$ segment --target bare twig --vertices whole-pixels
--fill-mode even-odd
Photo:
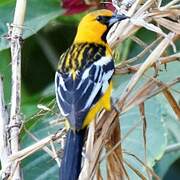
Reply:
[[[98,159],[101,152],[102,148],[104,144],[104,140],[110,135],[112,131],[109,130],[112,130],[112,126],[114,121],[112,120],[116,119],[117,114],[115,110],[110,111],[112,112],[104,112],[103,116],[101,118],[108,120],[104,123],[101,131],[99,136],[96,140],[96,141],[93,146],[93,151],[91,152],[91,156],[87,159],[89,162],[87,167],[85,169],[84,166],[80,174],[79,179],[86,180],[93,178],[94,175],[97,167],[98,165]],[[93,153],[93,157],[92,155]],[[87,171],[88,169],[88,173]]]
[[[87,139],[86,146],[86,152],[84,162],[83,168],[81,173],[79,177],[79,180],[88,179],[89,177],[89,172],[90,174],[89,170],[91,169],[87,168],[91,165],[90,164],[89,158],[93,150],[93,146],[95,137],[95,122],[92,122],[90,125]]]
[[[11,44],[11,48],[12,68],[12,82],[11,103],[10,122],[9,126],[10,130],[11,148],[11,153],[13,154],[19,151],[19,140],[18,136],[21,123],[20,107],[21,99],[21,53],[22,33],[22,27],[24,23],[24,19],[26,10],[26,0],[18,0],[16,1],[16,5],[13,23],[10,27],[12,30],[10,36]],[[14,175],[12,179],[20,180],[21,178],[19,164],[18,164],[15,170]],[[12,169],[14,168],[14,164],[12,164]]]
[[[53,154],[53,156],[57,163],[58,167],[60,167],[60,161],[58,156],[54,145],[53,140],[50,141],[50,142]]]
[[[137,169],[131,165],[128,161],[124,160],[123,160],[126,165],[138,176],[141,180],[147,180],[147,178],[143,175],[145,174],[143,174]]]
[[[125,62],[123,63],[116,66],[116,70],[115,73],[118,74],[123,74],[135,72],[140,68],[142,64],[138,64],[131,66],[127,64],[134,62],[135,59],[136,61],[136,58],[132,58],[132,62],[131,60],[129,61],[128,59],[127,63],[125,63],[127,61],[123,61]],[[177,54],[169,55],[171,56],[161,57],[159,59],[159,63],[162,64],[166,64],[174,61],[178,61],[180,58],[180,53],[175,53]],[[155,61],[151,66],[152,67],[154,67],[156,63]]]
[[[141,88],[140,88],[132,98],[130,98],[126,104],[126,105],[123,109],[122,113],[125,112],[126,112],[132,108],[133,107],[140,104],[140,103],[144,102],[150,98],[157,95],[158,94],[162,92],[162,91],[172,87],[174,85],[180,82],[180,78],[178,78],[167,84],[165,84],[158,80],[154,78],[152,78]],[[157,88],[156,88],[157,84],[159,84],[162,86]]]
[[[152,168],[151,168],[146,164],[139,158],[135,155],[126,151],[124,151],[122,152],[129,156],[131,156],[136,160],[138,160],[136,161],[143,165],[147,170],[148,168],[148,170],[153,178],[156,180],[160,180],[160,179],[156,173],[154,172]]]
[[[61,137],[62,137],[63,134],[65,129],[62,129],[59,133],[50,135],[49,136],[45,138],[40,140],[32,145],[17,152],[18,153],[14,153],[14,154],[9,156],[9,160],[14,162],[16,161],[20,161],[27,157],[28,156],[39,150],[43,148],[52,141],[55,141]]]
[[[7,161],[9,153],[9,148],[7,130],[6,131],[8,121],[8,117],[5,105],[4,96],[3,85],[3,81],[1,76],[0,79],[0,159],[1,163],[2,175],[1,174],[2,179],[6,178],[10,173],[10,171],[9,166],[7,169]]]
[[[39,142],[40,140],[35,136],[24,126],[25,131],[35,142]],[[54,159],[55,158],[52,151],[46,146],[45,145],[42,149]]]
[[[144,102],[140,104],[139,103],[139,108],[141,119],[143,122],[143,138],[144,144],[143,142],[144,148],[144,160],[145,164],[148,164],[147,157],[147,141],[146,137],[147,129],[147,122],[145,112],[145,104]],[[147,174],[149,179],[151,179],[150,176],[149,168],[146,168],[145,166]]]
[[[168,89],[164,89],[166,90],[163,90],[163,93],[169,103],[177,116],[177,119],[180,120],[180,108],[178,104],[172,94]]]
[[[141,125],[141,121],[138,121],[137,123],[133,125],[123,137],[124,138],[120,138],[122,139],[116,143],[111,150],[106,153],[100,160],[100,163],[102,161],[110,155],[123,141],[134,131],[137,127]]]
[[[180,149],[180,141],[179,143],[173,144],[166,147],[165,153],[174,152],[175,151],[179,151]]]
[[[128,96],[129,95],[136,84],[145,71],[155,62],[159,60],[158,59],[173,39],[174,35],[173,33],[170,33],[167,38],[164,38],[161,42],[148,57],[145,61],[141,66],[134,76],[132,78],[125,89],[120,98],[121,99],[119,103],[119,108],[122,109]]]

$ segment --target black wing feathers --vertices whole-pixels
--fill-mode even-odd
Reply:
[[[68,67],[63,58],[60,68],[56,74],[56,78],[55,82],[56,88],[56,94],[58,101],[58,105],[60,110],[63,115],[67,117],[72,127],[78,129],[82,129],[83,121],[89,110],[99,99],[103,95],[103,91],[108,88],[108,85],[114,71],[114,65],[113,61],[110,56],[108,57],[105,56],[105,47],[100,45],[88,44],[82,45],[81,43],[81,48],[77,48],[84,51],[82,55],[81,59],[69,59],[69,61],[78,61],[76,63],[76,75],[75,80],[72,76],[71,72],[73,63],[71,62]],[[70,53],[73,53],[72,48]],[[67,57],[66,55],[62,57]],[[80,57],[81,56],[75,56]]]

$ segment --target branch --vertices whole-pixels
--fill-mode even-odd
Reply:
[[[2,173],[2,179],[6,178],[9,174],[10,173],[10,169],[5,167],[7,167],[7,161],[9,153],[9,148],[8,144],[6,127],[7,127],[8,118],[6,109],[5,104],[4,97],[3,84],[3,80],[1,76],[0,79],[0,157]]]
[[[135,64],[137,65],[130,66],[128,62],[125,61],[125,63],[120,64],[116,66],[115,73],[118,74],[126,74],[130,73],[135,72],[140,68],[142,64]],[[174,61],[179,61],[180,55],[180,53],[178,53],[168,56],[164,57],[160,57],[158,63],[161,65],[165,65]],[[155,67],[155,66],[157,63],[158,62],[154,62],[151,66],[151,67]]]
[[[131,92],[140,78],[144,73],[153,63],[157,62],[159,58],[164,51],[168,46],[174,37],[175,35],[173,33],[169,33],[167,38],[164,38],[160,43],[147,58],[145,61],[141,66],[136,73],[131,79],[127,86],[123,92],[121,96],[118,104],[120,109],[121,111],[123,107],[127,98]]]
[[[21,121],[20,111],[21,97],[21,52],[22,32],[22,27],[24,23],[24,20],[26,8],[26,0],[18,0],[16,1],[16,5],[13,23],[10,28],[12,28],[11,35],[10,33],[11,47],[12,68],[12,84],[11,101],[10,122],[9,127],[10,125],[10,129],[11,149],[11,153],[13,154],[19,151],[19,139],[18,137],[20,129]],[[12,169],[16,171],[12,172],[12,171],[10,172],[15,174],[14,175],[12,179],[20,180],[21,179],[20,172],[19,163],[15,169],[15,164],[12,164]]]
[[[16,153],[12,154],[13,155],[9,156],[9,160],[10,162],[13,161],[13,162],[20,161],[37,151],[44,148],[44,147],[50,143],[50,142],[55,141],[59,139],[64,135],[64,130],[66,129],[62,129],[61,131],[55,134],[52,134],[48,136],[47,137],[42,139],[35,143],[30,146],[27,147],[21,150]],[[54,159],[56,158],[53,153],[52,154],[50,150],[49,153],[50,151],[49,155]]]
[[[179,151],[180,149],[180,143],[175,143],[177,144],[173,144],[166,147],[165,153],[171,153],[169,152]]]

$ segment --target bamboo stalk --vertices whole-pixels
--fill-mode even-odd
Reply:
[[[9,146],[7,138],[7,132],[6,130],[8,121],[8,117],[5,105],[4,97],[3,84],[3,80],[1,76],[0,79],[0,157],[2,173],[1,175],[2,179],[6,178],[10,174],[10,170],[9,166],[7,169],[7,161],[9,153]]]
[[[23,30],[22,28],[24,23],[24,19],[26,10],[26,5],[27,1],[25,0],[17,0],[16,3],[14,18],[13,23],[11,26],[12,30],[12,34],[10,35],[11,45],[11,49],[12,69],[12,84],[11,101],[10,122],[10,128],[11,154],[15,154],[19,149],[19,139],[18,137],[20,129],[21,121],[20,109],[21,101],[21,52],[22,34]],[[14,175],[12,179],[19,180],[21,180],[20,169],[19,165],[18,163],[15,169]],[[14,169],[14,164],[12,164],[12,169]]]

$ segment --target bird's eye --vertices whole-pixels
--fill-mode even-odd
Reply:
[[[108,25],[109,19],[112,17],[108,16],[97,16],[96,20],[105,25]]]
[[[102,20],[102,16],[97,16],[96,20],[99,21],[101,21]]]

